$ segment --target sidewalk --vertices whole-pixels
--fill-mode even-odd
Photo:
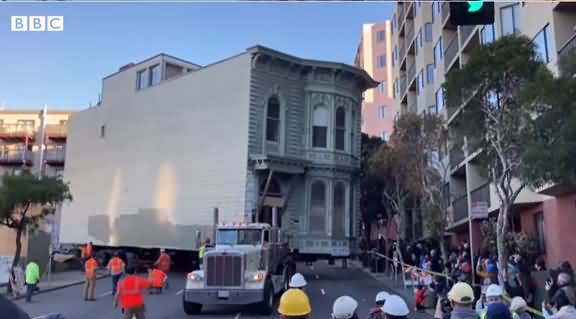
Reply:
[[[60,289],[66,288],[72,286],[79,285],[84,283],[84,273],[81,271],[68,271],[62,272],[52,273],[50,276],[46,275],[42,277],[40,282],[38,285],[39,290],[34,294],[40,294]],[[97,270],[97,279],[101,279],[106,277],[106,270]],[[20,299],[26,297],[23,295],[17,297],[11,299],[15,300]],[[1,293],[5,293],[6,289],[5,287]]]

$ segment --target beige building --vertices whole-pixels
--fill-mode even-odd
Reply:
[[[67,137],[66,124],[71,112],[67,111],[51,111],[45,112],[41,109],[35,110],[0,110],[0,175],[15,173],[27,169],[37,174],[41,173],[45,175],[62,175],[64,166],[65,148]],[[13,230],[0,226],[0,258],[11,257],[14,253],[15,234]],[[28,242],[24,237],[23,244],[23,256],[27,256]],[[0,273],[0,285],[4,278]],[[38,152],[41,148],[45,152]]]
[[[558,74],[558,57],[576,48],[575,32],[576,16],[576,2],[549,1],[545,2],[495,2],[495,24],[483,26],[455,26],[450,23],[449,2],[431,1],[397,2],[392,22],[393,95],[402,112],[436,112],[444,115],[449,124],[458,115],[455,109],[446,109],[442,86],[447,72],[453,69],[462,67],[467,61],[471,52],[483,44],[493,41],[501,36],[513,33],[521,33],[531,38],[537,46],[538,54],[554,73]],[[488,181],[486,169],[477,162],[478,152],[465,153],[461,148],[450,148],[449,157],[451,169],[450,179],[447,184],[450,188],[452,213],[450,217],[451,231],[456,235],[452,238],[458,241],[469,237],[469,220],[471,214],[476,222],[475,213],[481,206],[487,206],[490,212],[497,210],[500,204],[494,188]],[[542,248],[549,247],[551,243],[544,243],[544,219],[535,215],[528,221],[515,214],[514,229],[532,232],[542,241]],[[552,198],[541,191],[525,190],[518,197],[516,207],[518,211],[535,207]],[[476,245],[480,242],[480,234],[478,224],[474,221],[472,236]]]

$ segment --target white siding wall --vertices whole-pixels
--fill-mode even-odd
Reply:
[[[74,201],[64,207],[61,239],[62,243],[82,243],[90,240],[97,244],[187,248],[194,236],[191,230],[200,228],[207,231],[207,225],[212,225],[212,207],[219,206],[221,220],[242,220],[244,207],[247,167],[250,55],[244,54],[139,92],[135,92],[135,72],[140,68],[136,67],[104,80],[103,106],[78,113],[70,120],[65,179],[70,182]],[[100,126],[105,124],[106,138],[100,138]],[[123,222],[116,219],[122,214]],[[137,218],[136,213],[147,218]]]

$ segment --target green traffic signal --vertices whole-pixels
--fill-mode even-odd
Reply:
[[[483,7],[484,3],[485,2],[481,0],[477,1],[479,0],[475,1],[467,1],[468,6],[468,10],[466,10],[470,13],[473,13],[479,11]]]

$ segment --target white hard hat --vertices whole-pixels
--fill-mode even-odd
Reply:
[[[385,291],[381,291],[376,295],[375,302],[383,302],[387,300],[385,299],[391,295],[389,293]]]
[[[501,287],[499,285],[495,284],[492,284],[487,287],[485,295],[487,296],[485,297],[499,297],[503,295],[503,291]]]
[[[333,311],[332,315],[333,319],[349,319],[353,317],[356,312],[358,306],[358,302],[353,298],[349,296],[341,296],[334,301],[333,307]]]
[[[386,314],[393,316],[407,316],[409,313],[409,309],[406,303],[400,296],[396,295],[389,295],[386,299],[384,306],[382,307],[382,311]]]
[[[301,273],[295,273],[291,278],[289,285],[292,288],[302,288],[306,286],[308,284],[307,283],[304,277]]]

